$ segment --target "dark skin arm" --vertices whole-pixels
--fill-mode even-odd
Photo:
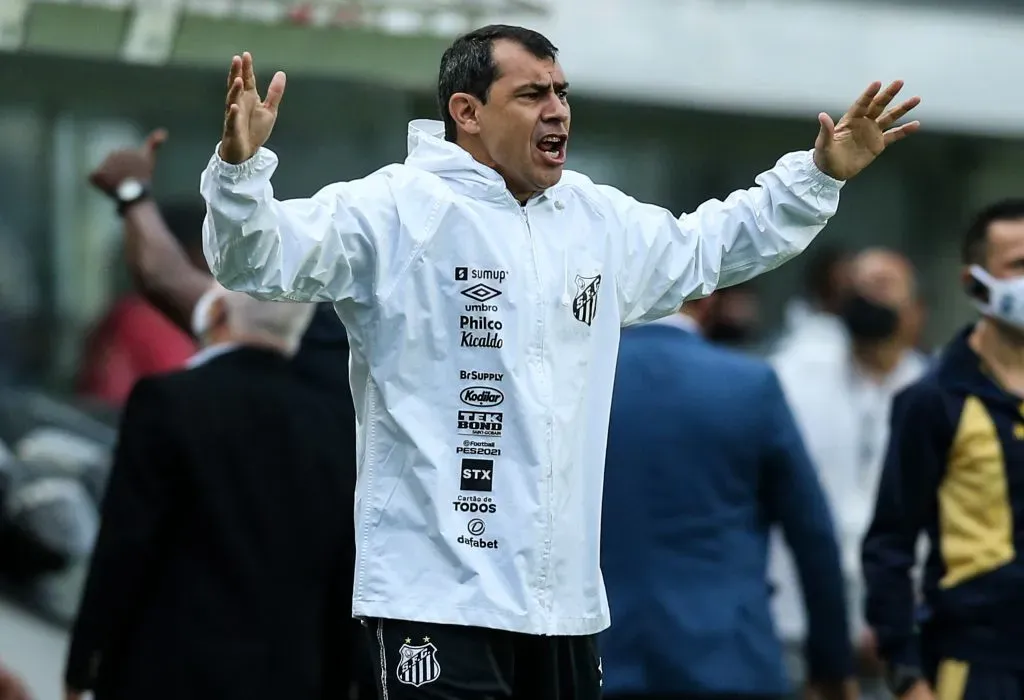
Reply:
[[[191,333],[191,315],[196,303],[213,282],[212,276],[195,266],[166,225],[155,202],[147,198],[128,207],[124,213],[124,245],[126,260],[136,288],[145,298],[187,333]],[[89,176],[90,183],[105,194],[113,198],[119,184],[130,177],[146,183],[151,182],[156,162],[156,151],[167,138],[166,130],[158,129],[150,134],[142,148],[117,150],[109,154]]]

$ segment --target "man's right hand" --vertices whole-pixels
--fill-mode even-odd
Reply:
[[[151,182],[156,162],[156,151],[167,139],[168,135],[165,129],[158,129],[149,134],[142,148],[129,148],[116,150],[107,155],[99,166],[92,171],[88,178],[91,184],[108,196],[114,197],[118,187],[125,179],[133,178],[144,183]]]
[[[266,99],[262,101],[257,90],[251,53],[246,52],[241,56],[233,57],[229,74],[224,127],[219,153],[220,158],[228,163],[237,164],[247,161],[267,142],[276,121],[279,105],[284,93],[286,78],[284,72],[276,72],[268,88]]]

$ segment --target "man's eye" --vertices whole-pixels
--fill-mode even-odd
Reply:
[[[568,95],[568,90],[561,90],[557,93],[560,99],[566,99]]]

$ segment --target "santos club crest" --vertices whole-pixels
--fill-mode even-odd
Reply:
[[[590,326],[596,313],[598,293],[601,281],[601,274],[594,277],[584,277],[577,275],[575,282],[579,291],[572,303],[572,313],[577,320]]]
[[[397,679],[402,683],[418,687],[437,680],[440,674],[441,668],[436,658],[437,648],[430,642],[429,637],[425,637],[423,645],[411,645],[408,638],[399,649],[400,658],[396,670]]]

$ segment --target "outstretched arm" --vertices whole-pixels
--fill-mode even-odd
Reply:
[[[284,73],[276,74],[263,101],[257,92],[251,56],[247,53],[232,60],[223,138],[201,178],[201,192],[208,205],[204,233],[204,251],[212,273],[223,286],[264,299],[306,302],[351,300],[367,304],[375,289],[380,249],[389,249],[384,239],[399,227],[387,170],[357,181],[330,185],[309,199],[275,200],[271,179],[279,161],[274,153],[263,147],[272,130],[285,86]]]
[[[708,295],[717,288],[738,284],[779,266],[804,250],[836,211],[841,185],[869,165],[887,146],[918,129],[917,121],[897,127],[891,126],[920,102],[914,97],[893,108],[886,110],[903,85],[899,80],[882,92],[880,83],[872,83],[836,125],[827,114],[819,115],[820,131],[813,150],[788,154],[755,180],[757,186],[732,193],[725,201],[709,200],[691,214],[677,218],[664,208],[639,202],[610,187],[601,188],[614,209],[623,231],[617,280],[621,317],[624,325],[657,318],[676,311],[684,301]]]

